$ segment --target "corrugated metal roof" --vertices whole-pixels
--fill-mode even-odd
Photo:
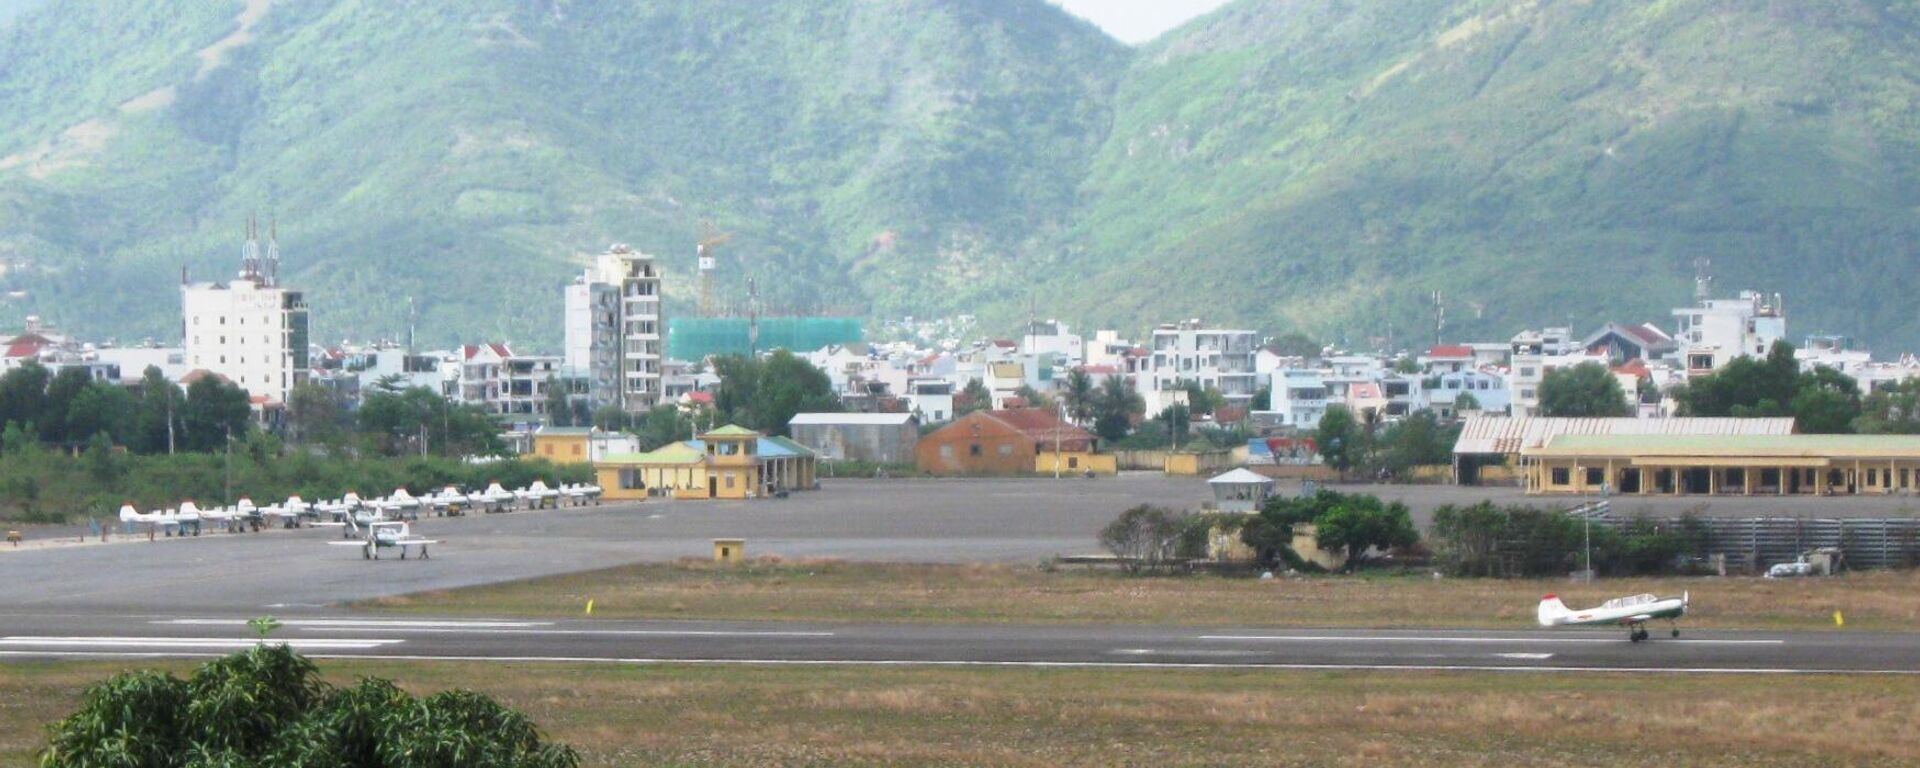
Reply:
[[[1524,450],[1543,447],[1551,440],[1562,435],[1654,435],[1715,437],[1793,434],[1793,418],[1676,418],[1654,419],[1626,418],[1570,418],[1470,416],[1465,422],[1454,450],[1454,454],[1518,454]]]
[[[1543,447],[1526,449],[1525,456],[1598,457],[1810,458],[1909,459],[1920,458],[1920,436],[1906,435],[1561,435],[1552,439]]]
[[[790,420],[789,425],[884,426],[899,426],[907,423],[913,418],[913,414],[903,413],[798,413]]]

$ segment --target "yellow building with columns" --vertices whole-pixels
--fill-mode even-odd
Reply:
[[[1920,491],[1920,435],[1793,435],[1731,436],[1564,435],[1522,452],[1522,472],[1528,494],[1598,495],[1604,492],[1616,495],[1882,495]]]

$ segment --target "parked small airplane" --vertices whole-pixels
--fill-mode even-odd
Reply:
[[[1671,636],[1677,638],[1681,634],[1676,621],[1688,611],[1690,595],[1684,592],[1679,598],[1662,598],[1652,594],[1643,594],[1609,600],[1596,608],[1578,611],[1571,610],[1554,594],[1545,595],[1538,607],[1538,621],[1542,627],[1609,625],[1624,625],[1630,629],[1630,640],[1637,643],[1651,638],[1644,625],[1649,621],[1664,619],[1672,623]]]
[[[331,545],[362,547],[363,559],[378,559],[380,549],[398,549],[402,560],[406,559],[410,548],[417,548],[421,559],[430,559],[428,546],[442,542],[413,535],[408,523],[400,521],[381,521],[362,526],[349,523],[351,530],[356,533],[363,533],[365,537],[358,541],[327,542]]]
[[[460,514],[471,505],[467,495],[458,490],[455,486],[449,485],[437,492],[420,498],[423,506],[432,510],[435,515],[441,516],[456,515]]]
[[[468,494],[469,503],[475,508],[488,512],[509,511],[519,498],[514,493],[505,489],[497,482],[492,482],[485,490]]]
[[[563,499],[567,502],[576,506],[585,506],[590,503],[597,503],[603,491],[599,486],[590,484],[577,484],[575,485],[564,485],[559,489]]]
[[[299,495],[293,495],[281,504],[267,506],[259,509],[260,515],[266,519],[278,520],[287,528],[298,528],[303,518],[313,515],[313,505],[304,501]]]
[[[528,487],[514,491],[514,496],[526,504],[529,509],[553,508],[558,506],[561,496],[560,492],[549,487],[542,480],[535,480]]]
[[[394,518],[409,517],[416,519],[422,506],[421,500],[411,495],[405,488],[395,488],[393,493],[380,503],[388,517]]]
[[[132,535],[135,525],[145,525],[153,533],[165,532],[171,536],[171,527],[174,523],[171,515],[159,510],[148,513],[141,513],[128,502],[120,508],[119,517],[127,534]]]

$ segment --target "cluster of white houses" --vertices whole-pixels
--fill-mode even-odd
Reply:
[[[1657,451],[1628,457],[1623,452],[1689,436],[1666,393],[1689,378],[1716,370],[1742,356],[1763,356],[1788,333],[1780,296],[1746,292],[1733,299],[1711,299],[1703,282],[1695,305],[1673,309],[1671,331],[1649,323],[1609,323],[1581,336],[1564,326],[1522,331],[1504,342],[1441,344],[1412,355],[1350,354],[1329,350],[1293,357],[1250,330],[1213,326],[1196,319],[1160,325],[1136,342],[1108,329],[1083,337],[1058,320],[1029,320],[1016,338],[962,342],[951,339],[832,345],[798,352],[823,371],[849,411],[891,416],[868,427],[897,429],[902,415],[918,426],[954,421],[963,391],[978,381],[993,411],[1020,409],[1028,393],[1055,394],[1076,368],[1097,380],[1119,376],[1141,395],[1149,414],[1186,400],[1193,386],[1216,391],[1224,402],[1215,419],[1250,424],[1268,436],[1310,432],[1334,405],[1387,422],[1424,410],[1445,418],[1537,416],[1540,386],[1551,371],[1587,363],[1601,363],[1618,378],[1637,421],[1664,426],[1649,432],[1567,433],[1504,454],[1529,488],[1544,492],[1610,490],[1639,493],[1742,490],[1827,493],[1843,488],[1905,489],[1915,479],[1898,457],[1852,453],[1859,465],[1821,464],[1774,446],[1754,456],[1726,456],[1709,465],[1662,463]],[[84,366],[99,380],[133,381],[151,366],[175,382],[215,374],[247,389],[263,421],[270,421],[297,385],[316,381],[354,396],[371,383],[428,388],[452,400],[479,404],[512,428],[528,431],[550,421],[548,403],[563,400],[590,411],[610,406],[640,414],[660,404],[699,402],[718,381],[695,364],[669,360],[660,265],[654,257],[619,244],[610,247],[564,289],[564,346],[560,355],[527,354],[504,343],[476,343],[449,350],[419,351],[398,343],[328,347],[311,344],[306,295],[280,281],[281,253],[271,227],[262,246],[257,226],[249,221],[237,274],[224,280],[193,283],[183,269],[180,346],[88,346],[33,320],[0,350],[0,369],[33,359],[54,368]],[[1838,338],[1807,338],[1798,351],[1802,366],[1828,366],[1858,380],[1866,390],[1920,374],[1920,359],[1878,362]],[[884,463],[901,461],[901,448],[862,450],[826,424],[798,426],[821,429],[823,453],[871,453]],[[1793,436],[1799,449],[1827,444]],[[1626,447],[1599,443],[1630,438],[1642,441]],[[1481,463],[1468,450],[1467,475]],[[1877,451],[1898,441],[1869,441]],[[1750,435],[1772,441],[1790,434]]]

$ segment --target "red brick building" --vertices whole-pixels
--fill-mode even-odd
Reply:
[[[1050,411],[1039,409],[1011,409],[974,412],[920,439],[916,452],[918,470],[937,475],[1028,474],[1034,472],[1036,455],[1058,451],[1069,453],[1093,452],[1096,438],[1092,433],[1066,422]]]

